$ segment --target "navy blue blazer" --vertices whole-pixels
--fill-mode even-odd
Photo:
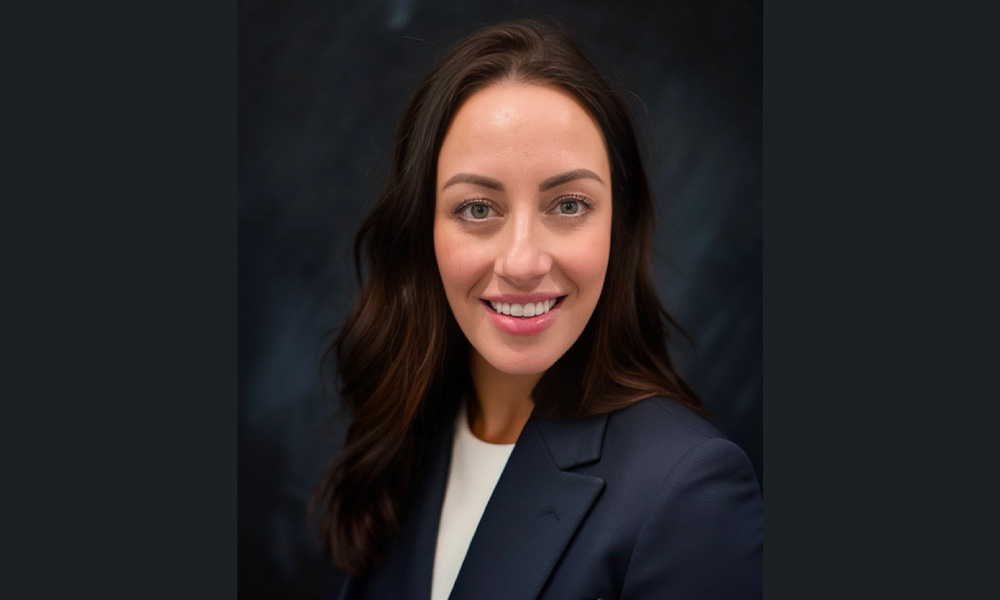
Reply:
[[[744,452],[710,424],[673,400],[659,397],[643,400],[621,410],[576,421],[557,421],[532,416],[522,431],[479,524],[450,596],[452,600],[606,599],[754,599],[763,596],[763,533],[761,492],[752,466]],[[347,576],[338,596],[342,599],[429,599],[437,532],[450,458],[451,434],[438,443],[423,489],[411,509],[402,531],[387,551],[380,568],[361,578]]]

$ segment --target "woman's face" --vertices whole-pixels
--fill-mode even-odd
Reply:
[[[438,157],[434,240],[437,263],[451,310],[475,353],[500,372],[513,375],[539,375],[553,365],[578,338],[591,317],[601,293],[609,260],[612,214],[610,167],[602,133],[593,118],[572,96],[554,87],[503,81],[472,94],[459,108],[446,134]]]

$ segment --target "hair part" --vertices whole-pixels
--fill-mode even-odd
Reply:
[[[453,116],[468,97],[491,84],[507,81],[553,86],[573,95],[600,125],[610,158],[613,214],[609,265],[604,287],[593,315],[577,342],[542,376],[533,393],[538,414],[567,419],[609,412],[651,395],[667,395],[704,414],[701,399],[674,367],[667,353],[668,324],[677,325],[661,306],[648,270],[653,236],[653,204],[628,108],[589,59],[560,27],[533,21],[516,21],[488,27],[466,37],[444,54],[421,82],[401,117],[386,183],[377,204],[360,229],[355,242],[355,269],[363,283],[360,297],[328,352],[336,354],[342,397],[353,414],[345,445],[316,489],[309,508],[321,514],[321,544],[343,570],[359,576],[379,564],[387,542],[400,531],[431,444],[447,426],[455,403],[470,386],[468,371],[469,345],[450,311],[436,263],[432,236],[438,154]]]

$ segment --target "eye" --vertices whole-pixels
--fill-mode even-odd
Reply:
[[[488,203],[481,201],[471,201],[461,204],[454,212],[461,218],[468,221],[479,221],[484,220],[494,215],[494,211]]]
[[[560,202],[558,209],[560,213],[569,215],[578,213],[581,209],[579,201],[575,200],[564,200]]]
[[[470,216],[475,219],[482,219],[487,217],[489,213],[489,207],[483,204],[474,204],[466,208]]]
[[[559,199],[553,210],[557,215],[574,216],[582,216],[588,212],[591,207],[589,203],[584,198],[575,196],[568,196]]]

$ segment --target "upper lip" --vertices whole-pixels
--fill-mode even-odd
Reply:
[[[482,300],[494,302],[513,304],[521,304],[536,303],[547,300],[552,300],[560,298],[564,294],[554,293],[534,293],[526,295],[508,294],[499,294],[482,297]]]

